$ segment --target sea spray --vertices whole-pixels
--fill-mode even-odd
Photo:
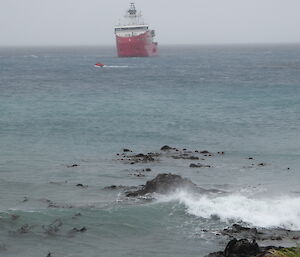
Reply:
[[[209,219],[212,217],[218,217],[223,221],[227,222],[231,221],[240,222],[244,222],[254,226],[265,227],[278,227],[295,230],[300,230],[300,197],[293,197],[284,196],[277,198],[251,198],[241,194],[231,194],[220,196],[208,196],[192,194],[181,190],[167,196],[160,196],[159,201],[167,202],[172,201],[177,201],[185,206],[188,214]]]

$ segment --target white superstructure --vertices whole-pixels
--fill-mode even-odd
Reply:
[[[124,25],[118,24],[120,25],[115,26],[114,31],[115,29],[115,34],[120,37],[128,37],[141,35],[147,31],[149,27],[148,25],[144,23],[141,12],[137,13],[134,3],[130,3],[130,7],[127,11],[125,17],[125,21]]]

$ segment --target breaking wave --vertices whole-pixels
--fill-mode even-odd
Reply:
[[[252,198],[239,194],[235,194],[216,197],[193,195],[183,191],[178,191],[177,193],[167,196],[161,196],[158,200],[164,202],[177,201],[185,206],[188,214],[206,218],[217,217],[221,220],[227,222],[244,222],[254,226],[267,228],[274,227],[278,227],[295,230],[300,230],[300,198],[281,197],[273,199],[269,198],[262,198],[258,199]]]

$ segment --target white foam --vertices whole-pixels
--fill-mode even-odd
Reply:
[[[39,58],[39,56],[35,55],[24,55],[23,58]]]
[[[180,203],[185,205],[188,214],[194,215],[199,217],[208,218],[212,217],[214,215],[218,216],[221,220],[226,222],[231,220],[238,221],[242,221],[255,226],[262,227],[279,227],[296,230],[300,230],[300,198],[292,198],[287,196],[273,199],[269,198],[258,198],[260,199],[251,198],[241,194],[237,194],[222,196],[197,196],[183,191],[179,191],[176,193],[165,197],[161,197],[158,201],[179,201]]]
[[[126,65],[122,66],[114,66],[108,65],[100,66],[94,65],[95,68],[101,68],[99,69],[108,68],[129,68],[129,66],[124,66]]]
[[[125,65],[123,66],[110,66],[106,65],[103,67],[108,68],[127,68],[130,67]]]

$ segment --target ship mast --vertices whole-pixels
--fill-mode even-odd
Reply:
[[[128,25],[132,25],[143,24],[143,22],[141,20],[142,17],[141,12],[137,13],[137,11],[135,7],[135,5],[132,1],[130,4],[130,6],[125,16],[125,19],[126,17],[128,21]]]

